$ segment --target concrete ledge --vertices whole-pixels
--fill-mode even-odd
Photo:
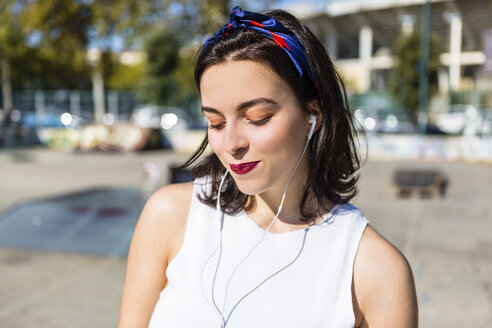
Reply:
[[[459,161],[477,163],[487,163],[492,164],[492,136],[483,137],[467,136],[431,136],[409,135],[391,135],[367,134],[367,138],[359,138],[361,152],[363,156],[367,155],[370,160],[419,160],[442,161]]]

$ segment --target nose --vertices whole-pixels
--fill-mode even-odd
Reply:
[[[225,149],[228,153],[232,155],[236,158],[242,156],[249,147],[249,142],[247,137],[245,133],[241,130],[240,124],[236,124],[232,123],[233,124],[228,124],[225,128],[224,139],[223,141]]]

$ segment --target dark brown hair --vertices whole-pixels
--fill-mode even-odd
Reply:
[[[264,14],[274,18],[293,32],[302,44],[318,85],[318,90],[307,74],[301,78],[288,56],[274,41],[253,30],[245,28],[234,29],[229,35],[218,38],[201,52],[195,65],[195,81],[199,90],[201,76],[208,67],[229,61],[249,60],[266,65],[282,78],[294,91],[303,111],[308,112],[307,104],[316,99],[319,103],[323,121],[312,137],[309,147],[309,172],[304,191],[300,200],[300,209],[304,222],[329,210],[332,203],[340,204],[349,202],[357,193],[356,184],[358,177],[357,172],[360,166],[359,155],[356,148],[353,118],[348,108],[344,85],[325,49],[321,43],[308,27],[292,15],[282,10],[272,10]],[[194,177],[210,176],[212,186],[210,194],[200,197],[201,201],[212,206],[216,205],[219,184],[226,170],[213,152],[193,168]],[[239,190],[232,177],[228,174],[221,195],[221,207],[226,214],[236,214],[246,206],[249,197]],[[187,167],[196,161],[206,149],[208,140],[206,136],[201,145],[182,167]],[[310,202],[316,205],[314,209],[307,209]]]

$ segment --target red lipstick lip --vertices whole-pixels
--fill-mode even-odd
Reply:
[[[230,167],[233,172],[240,175],[245,174],[249,172],[254,169],[259,162],[260,161],[256,161],[254,162],[250,162],[238,164],[230,164]]]

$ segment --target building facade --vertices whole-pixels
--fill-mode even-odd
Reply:
[[[423,13],[427,0],[333,0],[319,7],[299,3],[288,8],[302,18],[317,34],[323,42],[340,70],[345,80],[349,81],[356,92],[363,93],[373,89],[386,88],[388,72],[394,65],[392,50],[395,40],[403,33],[411,33],[415,30],[421,30]],[[484,94],[492,93],[492,0],[429,0],[430,8],[429,24],[431,33],[439,42],[440,55],[439,88],[441,94],[470,90]],[[492,107],[492,98],[490,94],[485,101]]]

